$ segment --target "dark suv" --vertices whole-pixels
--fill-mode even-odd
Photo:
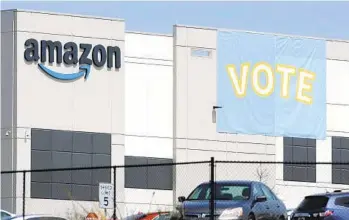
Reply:
[[[334,191],[336,192],[330,193],[318,194],[314,195],[306,196],[297,208],[296,208],[291,216],[291,220],[349,220],[349,192]]]

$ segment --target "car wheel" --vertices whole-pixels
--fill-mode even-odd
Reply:
[[[251,213],[248,217],[248,220],[255,220],[255,216],[252,214]]]
[[[284,216],[282,216],[278,219],[281,220],[285,220]]]

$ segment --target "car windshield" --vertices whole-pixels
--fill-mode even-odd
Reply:
[[[1,211],[1,219],[10,217],[10,215],[8,213]]]
[[[325,208],[326,208],[329,198],[325,196],[308,196],[310,197],[305,197],[305,198],[301,203],[298,208],[298,211],[309,211],[322,210]]]
[[[217,183],[219,184],[215,184],[215,200],[248,200],[250,197],[250,185],[244,184],[227,183],[221,184],[223,183]],[[209,200],[210,198],[211,193],[210,184],[203,184],[194,189],[194,191],[188,196],[187,200]]]

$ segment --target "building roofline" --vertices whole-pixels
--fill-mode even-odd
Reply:
[[[208,30],[219,31],[225,31],[242,32],[254,34],[266,34],[279,36],[292,37],[304,38],[308,39],[323,40],[329,41],[344,42],[349,43],[349,38],[348,40],[340,39],[334,39],[317,37],[307,36],[298,35],[288,34],[277,33],[269,32],[262,32],[252,31],[237,29],[227,29],[223,28],[207,27],[200,26],[186,25],[177,24],[173,26],[176,27],[180,27],[198,29]]]
[[[125,33],[132,34],[147,35],[155,36],[166,37],[173,37],[173,35],[172,34],[168,34],[156,33],[148,32],[132,31],[127,31],[126,29]]]
[[[19,9],[7,9],[5,10],[1,10],[1,12],[11,11],[16,12],[23,12],[32,13],[43,14],[52,15],[67,16],[83,18],[97,19],[101,20],[118,21],[123,22],[126,20],[119,18],[115,18],[98,16],[84,15],[78,14],[62,13],[58,12],[40,11],[35,10]]]
[[[84,18],[88,18],[105,20],[118,21],[125,21],[125,19],[117,18],[106,17],[98,16],[94,16],[77,14],[63,13],[58,12],[40,11],[35,10],[19,9],[4,9],[6,10],[1,10],[1,12],[5,12],[9,11],[16,12],[23,12],[32,13],[45,14],[52,15],[67,16]],[[125,33],[135,34],[139,34],[146,35],[156,36],[173,37],[173,35],[171,34],[153,33],[149,32],[131,31],[127,31],[126,29]]]
[[[348,40],[340,39],[334,39],[317,37],[307,36],[289,34],[285,34],[269,32],[262,32],[252,31],[237,29],[230,29],[211,27],[198,26],[190,25],[175,24],[174,27],[181,27],[197,29],[220,31],[227,31],[242,32],[254,34],[267,34],[279,36],[297,37],[302,38],[320,40],[343,42],[349,43],[349,38]],[[105,20],[116,21],[125,22],[125,19],[98,16],[84,15],[78,14],[62,13],[58,12],[40,11],[35,10],[19,9],[4,9],[6,10],[1,10],[1,12],[11,11],[16,12],[23,12],[32,13],[45,14],[52,15],[67,16],[85,18],[96,19]],[[126,31],[126,33],[142,34],[146,35],[161,36],[172,37],[174,36],[170,34],[152,33],[143,32],[131,31]]]

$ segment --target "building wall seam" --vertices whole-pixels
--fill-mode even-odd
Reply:
[[[125,42],[125,39],[117,39],[113,38],[97,37],[93,37],[85,36],[70,34],[64,34],[50,33],[42,32],[32,31],[18,30],[14,32],[24,33],[39,34],[45,35],[60,36],[73,37],[77,37],[87,39],[92,39],[107,40],[119,42]]]
[[[63,13],[56,12],[40,11],[33,10],[19,9],[10,9],[8,10],[1,10],[4,11],[13,11],[17,13],[20,12],[24,13],[41,14],[51,15],[62,16],[73,17],[90,19],[103,20],[120,22],[124,22],[125,20],[126,19],[116,18],[102,17],[98,16],[84,15],[75,14]]]
[[[116,135],[132,137],[138,137],[142,138],[146,137],[151,138],[172,139],[180,140],[199,141],[213,142],[232,143],[252,143],[270,145],[274,145],[274,142],[273,144],[261,142],[254,142],[236,141],[237,140],[230,141],[215,139],[196,138],[194,137],[178,137],[164,136],[148,135],[144,135],[132,133],[109,133],[112,135]],[[349,131],[341,131],[331,130],[327,130],[327,132],[342,133],[348,133],[349,135]],[[32,129],[29,127],[17,127],[18,130],[18,128],[23,129]],[[12,129],[10,128],[2,128],[1,130]],[[230,135],[237,135],[235,134],[227,134]],[[273,138],[279,138],[277,137],[270,137]],[[332,136],[328,135],[326,136],[330,137]],[[90,132],[88,131],[83,131],[86,132]],[[41,128],[44,129],[46,128]]]
[[[129,56],[125,55],[124,58],[128,58],[141,59],[147,60],[160,61],[165,61],[169,62],[167,61],[173,62],[173,59],[165,59],[153,58],[149,57],[137,56]]]
[[[244,30],[230,29],[224,28],[206,27],[198,26],[182,25],[176,24],[175,27],[189,28],[192,29],[208,30],[215,31],[221,31],[238,32],[249,33],[253,34],[266,35],[271,35],[289,37],[304,38],[309,39],[320,40],[324,40],[334,42],[342,42],[349,43],[349,40],[341,39],[335,39],[316,37],[306,36],[289,34],[285,34],[269,32],[260,32]]]
[[[216,48],[210,47],[202,47],[194,46],[186,45],[176,44],[175,47],[180,47],[189,48],[204,49],[209,49],[215,51],[216,51]]]

